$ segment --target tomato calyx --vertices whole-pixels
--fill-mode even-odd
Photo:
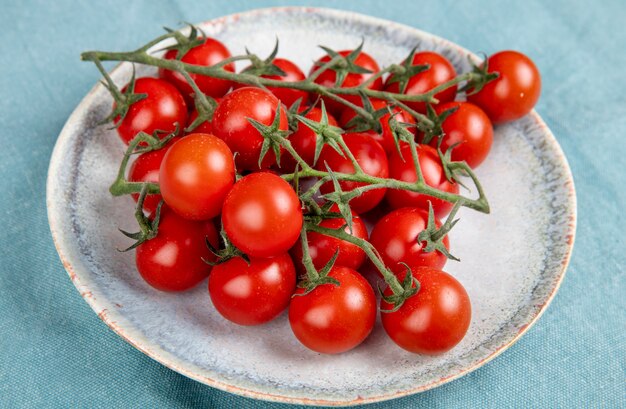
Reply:
[[[198,114],[194,121],[185,128],[185,132],[190,133],[203,123],[212,121],[214,112],[217,107],[217,101],[213,98],[201,92],[196,92],[194,96],[194,102],[196,110]]]
[[[389,105],[376,110],[373,105],[369,97],[367,97],[364,93],[360,92],[360,96],[363,103],[363,109],[371,115],[369,116],[365,116],[358,113],[351,120],[346,123],[345,128],[355,133],[367,131],[371,130],[377,133],[382,133],[382,126],[379,119],[391,112]]]
[[[340,156],[345,157],[345,155],[340,146],[340,142],[342,139],[343,129],[330,124],[324,101],[322,99],[321,104],[321,117],[319,122],[310,119],[301,114],[295,116],[295,118],[313,131],[316,135],[315,150],[313,163],[314,167],[318,160],[324,146],[327,145],[334,149]]]
[[[340,87],[344,82],[349,73],[362,74],[368,74],[373,72],[368,69],[356,64],[356,60],[362,50],[364,44],[364,40],[362,40],[358,47],[357,47],[344,57],[338,52],[326,46],[318,46],[326,52],[331,59],[327,64],[321,64],[319,71],[331,70],[336,73],[335,86]],[[313,77],[316,74],[312,74]]]
[[[423,247],[422,251],[426,253],[437,251],[443,254],[449,259],[460,261],[460,259],[450,254],[443,241],[444,238],[458,222],[461,219],[454,219],[455,216],[460,207],[460,202],[456,203],[444,223],[438,229],[436,223],[432,204],[429,200],[429,208],[427,225],[425,229],[418,234],[417,239],[418,242],[423,243]]]
[[[443,123],[447,118],[458,110],[458,106],[450,108],[438,114],[432,106],[431,104],[427,104],[427,116],[431,123],[427,125],[418,123],[417,127],[424,135],[422,138],[421,143],[425,144],[429,144],[433,138],[437,138],[440,140],[444,137],[444,132],[442,128]]]
[[[121,252],[126,252],[137,247],[143,243],[156,237],[158,233],[158,228],[160,220],[161,210],[164,202],[162,199],[157,206],[154,217],[151,221],[144,213],[143,210],[143,204],[147,194],[148,194],[148,184],[144,183],[142,188],[136,205],[135,216],[140,229],[138,232],[132,233],[119,229],[118,230],[127,237],[135,240],[135,243],[123,250],[117,250]]]
[[[257,76],[276,76],[283,77],[287,75],[281,68],[274,64],[274,60],[277,55],[279,47],[279,41],[276,37],[276,43],[271,53],[267,58],[262,60],[245,48],[246,55],[250,57],[251,65],[242,70],[242,73]]]
[[[477,93],[482,90],[485,85],[490,82],[498,78],[500,73],[496,72],[488,72],[488,58],[486,54],[482,53],[484,61],[481,65],[477,65],[470,60],[472,67],[472,73],[474,74],[471,79],[469,79],[465,85],[459,89],[459,92],[465,92],[469,96]]]
[[[390,71],[391,75],[387,82],[389,84],[398,83],[399,91],[401,93],[405,93],[410,78],[431,68],[429,64],[415,65],[412,64],[418,46],[415,46],[406,58],[401,64],[391,66]]]
[[[174,45],[159,50],[162,51],[177,50],[176,60],[180,60],[192,49],[203,44],[206,40],[207,37],[204,31],[189,23],[185,23],[190,27],[190,32],[188,36],[185,36],[181,31],[172,29],[164,26],[164,30],[173,37],[177,41]]]
[[[140,93],[138,94],[134,92],[136,80],[134,64],[132,67],[132,76],[124,92],[119,90],[99,61],[95,62],[105,79],[105,81],[101,83],[111,94],[115,102],[112,111],[108,116],[97,124],[100,125],[113,121],[112,129],[118,128],[122,123],[130,108],[133,104],[148,97],[147,93]]]
[[[223,246],[222,250],[214,247],[207,236],[205,239],[205,243],[210,252],[215,256],[215,262],[207,259],[203,259],[204,262],[212,266],[221,264],[233,258],[238,257],[242,258],[250,266],[250,259],[248,255],[244,253],[233,244],[227,236],[223,228],[220,230],[220,236]]]
[[[323,268],[317,271],[313,264],[310,254],[306,229],[302,229],[301,234],[303,257],[302,261],[307,274],[304,280],[300,281],[297,286],[304,289],[304,291],[300,293],[294,293],[293,297],[306,295],[321,285],[329,284],[339,286],[340,282],[335,278],[329,276],[329,273],[334,265],[339,255],[339,249],[336,250],[330,260],[325,264]]]
[[[395,117],[398,113],[393,113],[389,109],[390,117],[388,121],[390,130],[394,140],[394,144],[397,152],[401,159],[404,160],[400,143],[401,141],[410,145],[415,145],[415,138],[413,133],[409,129],[409,128],[418,126],[417,125],[409,123],[397,121]]]
[[[264,139],[261,148],[258,161],[259,168],[262,168],[262,162],[270,148],[275,155],[277,165],[280,166],[281,146],[283,145],[286,138],[289,134],[289,130],[280,130],[281,104],[278,104],[272,124],[268,126],[250,117],[246,118],[249,123],[254,126]]]
[[[394,307],[391,309],[381,309],[381,313],[391,313],[395,312],[401,308],[405,301],[414,296],[418,293],[421,287],[420,282],[412,275],[411,268],[406,263],[402,263],[406,268],[406,272],[403,280],[401,284],[402,288],[402,292],[397,293],[393,293],[389,295],[384,295],[384,290],[379,284],[378,290],[383,300]]]

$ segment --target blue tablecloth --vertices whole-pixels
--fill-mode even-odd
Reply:
[[[128,50],[159,34],[161,25],[176,26],[179,21],[196,22],[252,8],[285,5],[279,1],[147,1],[79,2],[60,0],[3,3],[0,20],[0,220],[0,407],[281,407],[287,407],[238,397],[192,381],[156,363],[119,338],[101,322],[75,290],[57,256],[49,233],[45,203],[45,186],[48,163],[55,140],[70,113],[99,77],[93,65],[79,62],[79,52],[88,49]],[[458,3],[452,0],[425,2],[399,0],[392,2],[361,1],[343,2],[341,7],[411,25],[449,39],[472,50],[490,52],[510,48],[523,51],[533,58],[543,75],[543,93],[537,109],[555,133],[568,158],[574,174],[578,195],[579,219],[576,249],[566,278],[552,305],[532,330],[499,358],[460,380],[421,394],[371,406],[379,408],[439,407],[590,407],[626,407],[626,219],[624,212],[626,201],[626,75],[626,4],[623,0],[605,1],[602,5],[580,1],[522,1],[511,4],[495,0]],[[333,1],[315,1],[306,4],[333,7]]]

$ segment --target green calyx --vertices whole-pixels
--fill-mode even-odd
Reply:
[[[372,73],[372,71],[356,64],[356,60],[360,54],[364,44],[363,40],[358,47],[351,51],[348,55],[344,56],[329,48],[324,46],[320,46],[328,55],[333,63],[326,67],[326,69],[330,69],[336,73],[335,86],[340,87],[345,80],[348,74],[353,73],[363,74]]]
[[[499,77],[499,72],[488,72],[488,58],[484,53],[483,55],[484,62],[480,65],[476,65],[470,60],[472,67],[472,72],[473,74],[472,79],[468,80],[466,84],[458,90],[460,92],[465,92],[468,96],[480,92],[485,85]]]
[[[346,157],[340,146],[342,139],[343,129],[330,125],[327,112],[323,101],[321,101],[321,118],[319,122],[314,121],[301,115],[295,115],[295,118],[309,128],[315,133],[316,137],[315,151],[313,165],[317,163],[323,147],[327,145],[334,149],[339,154],[343,157]]]
[[[154,219],[150,220],[143,212],[143,205],[145,198],[148,193],[148,185],[144,184],[139,196],[136,206],[135,217],[139,225],[140,230],[138,232],[132,233],[119,229],[121,233],[136,241],[131,246],[123,250],[118,251],[125,252],[134,249],[143,243],[157,236],[159,223],[160,221],[161,209],[164,202],[161,200],[158,205],[156,210]]]
[[[421,65],[413,65],[413,58],[417,49],[416,45],[410,52],[406,59],[399,65],[394,66],[391,71],[390,69],[391,75],[387,82],[389,84],[398,83],[399,93],[405,93],[409,80],[414,76],[431,68],[429,64]]]
[[[281,106],[279,103],[276,109],[274,118],[271,125],[267,126],[252,118],[246,118],[259,132],[264,139],[259,156],[258,165],[260,169],[263,160],[270,149],[274,152],[277,165],[280,166],[280,149],[285,139],[289,134],[289,131],[280,129]]]
[[[381,313],[392,313],[398,311],[406,301],[408,299],[418,293],[420,288],[420,284],[418,280],[413,277],[410,267],[404,263],[402,263],[406,268],[406,272],[403,280],[401,284],[402,291],[388,295],[384,295],[384,291],[379,285],[378,289],[382,299],[393,306],[391,309],[381,309]]]
[[[205,243],[210,252],[216,257],[216,261],[212,261],[205,259],[203,259],[204,262],[212,266],[218,265],[236,257],[240,257],[250,266],[250,261],[249,257],[235,246],[234,245],[227,236],[223,228],[220,232],[220,237],[223,245],[221,249],[216,249],[210,242],[206,236],[205,239]]]
[[[418,234],[417,239],[418,243],[423,243],[422,251],[426,253],[437,251],[443,254],[449,259],[459,261],[461,260],[450,254],[444,243],[444,238],[460,219],[453,219],[460,207],[460,202],[455,203],[454,207],[445,222],[441,227],[437,228],[432,203],[429,202],[428,222],[426,228]]]

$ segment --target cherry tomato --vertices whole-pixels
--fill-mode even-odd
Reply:
[[[351,133],[343,135],[343,138],[349,150],[350,150],[365,173],[369,175],[383,178],[387,178],[389,174],[388,163],[384,148],[370,136],[364,133]],[[339,153],[327,145],[323,149],[315,168],[326,171],[325,163],[335,172],[340,173],[353,174],[355,170],[353,165],[349,158],[340,156]],[[358,213],[363,213],[375,207],[384,198],[386,188],[368,190],[350,201],[351,209]],[[340,181],[340,186],[343,191],[349,191],[368,184],[361,182]],[[331,181],[323,184],[320,189],[322,193],[330,193],[335,189]]]
[[[209,293],[214,306],[221,315],[228,320],[240,325],[256,325],[265,323],[272,320],[287,308],[296,285],[296,275],[293,263],[288,254],[282,254],[272,258],[251,258],[249,265],[242,257],[235,257],[214,267],[209,278]]]
[[[392,115],[387,113],[380,118],[379,121],[381,125],[382,133],[378,133],[372,130],[364,132],[373,137],[376,141],[380,143],[388,155],[397,149],[396,148],[395,141],[389,123]],[[415,124],[415,119],[409,114],[407,112],[396,107],[391,110],[395,120],[401,122],[412,124]],[[341,127],[345,129],[350,121],[357,116],[356,111],[349,109],[345,109],[342,114],[339,122]],[[379,100],[372,100],[372,105],[375,110],[386,108],[387,105],[385,101]],[[415,128],[407,128],[413,132]]]
[[[362,51],[354,60],[354,64],[371,71],[370,73],[348,73],[341,84],[336,84],[337,76],[335,71],[331,69],[326,69],[316,78],[314,82],[327,87],[332,87],[351,88],[356,87],[367,81],[371,76],[380,71],[378,64],[370,55]],[[323,96],[326,108],[333,114],[338,117],[345,106],[339,102]],[[360,96],[356,95],[345,95],[341,97],[361,107],[362,103]],[[325,63],[331,60],[330,55],[326,55],[315,63],[311,70],[312,73]],[[383,88],[383,84],[382,79],[378,78],[368,86],[369,89],[380,90]],[[353,50],[343,50],[338,53],[344,57],[350,54]]]
[[[365,260],[366,254],[359,246],[337,238],[328,236],[314,232],[307,232],[307,239],[310,256],[316,269],[322,269],[338,250],[338,256],[335,262],[334,266],[343,266],[358,270]],[[357,214],[353,212],[352,225],[352,235],[359,238],[366,240],[368,239],[368,232],[365,224]],[[296,265],[300,271],[305,272],[304,267],[301,261],[303,256],[301,240],[298,240],[291,251],[294,260],[296,260]],[[324,219],[319,225],[322,227],[333,229],[338,229],[347,223],[342,217]],[[347,225],[344,229],[346,233],[351,234]],[[338,212],[337,206],[334,206],[332,211]]]
[[[233,187],[224,201],[222,216],[222,224],[227,235],[234,245],[245,253],[252,257],[271,257],[287,252],[298,239],[303,221],[302,210],[298,196],[290,185],[280,177],[268,172],[259,172],[247,175],[238,181]]]
[[[431,252],[424,252],[424,243],[418,241],[418,235],[427,228],[428,214],[422,209],[406,207],[396,210],[388,214],[377,223],[371,233],[370,242],[378,251],[384,264],[393,271],[402,271],[406,268],[400,263],[405,263],[411,266],[427,266],[440,269],[445,265],[447,258],[444,254],[436,250]],[[443,240],[444,246],[449,249],[449,240],[446,235]],[[441,222],[436,219],[436,226],[440,228]]]
[[[129,171],[128,180],[132,182],[144,182],[159,183],[159,171],[163,158],[168,150],[174,142],[172,139],[166,146],[161,149],[140,154],[131,165]],[[154,213],[163,196],[155,194],[153,195],[147,195],[144,200],[143,209],[149,213]],[[132,194],[133,200],[138,201],[139,194]]]
[[[317,137],[314,131],[307,126],[301,123],[299,123],[296,131],[289,136],[290,143],[295,150],[305,162],[311,166],[313,166],[315,155],[315,149]],[[281,159],[281,169],[288,171],[292,171],[295,169],[296,161],[289,153],[286,153]],[[319,123],[322,117],[322,113],[321,109],[314,107],[308,113],[303,116]],[[337,122],[331,114],[327,114],[329,124],[332,126],[338,126]]]
[[[225,141],[233,153],[237,153],[236,162],[238,170],[256,170],[260,168],[258,163],[264,138],[256,128],[246,118],[252,118],[265,125],[271,125],[274,119],[276,110],[280,103],[276,97],[267,91],[259,88],[245,87],[233,91],[223,98],[214,112],[213,121],[213,130],[215,135]],[[274,164],[276,160],[274,153],[270,148],[263,160],[261,168],[267,168]],[[288,121],[285,111],[281,106],[280,111],[280,130],[288,130]]]
[[[435,107],[435,111],[439,114],[446,110],[457,107],[457,110],[445,119],[442,125],[444,136],[440,147],[442,152],[446,152],[450,146],[456,145],[452,152],[451,159],[454,161],[466,161],[471,168],[477,168],[484,160],[490,151],[493,140],[493,127],[487,115],[480,108],[473,104],[466,102],[448,102],[450,103],[439,104]],[[432,138],[430,145],[437,148],[438,138]]]
[[[408,80],[404,94],[411,95],[422,94],[456,77],[455,69],[447,59],[438,53],[429,51],[423,51],[414,54],[413,58],[412,65],[430,65],[429,69],[421,72],[413,76]],[[440,103],[453,101],[456,95],[457,89],[456,85],[434,95]],[[400,90],[398,82],[392,83],[392,75],[387,80],[385,86],[385,90],[397,94]],[[414,102],[406,101],[406,104],[415,110],[421,113],[426,113],[426,104],[423,102]]]
[[[184,291],[194,287],[208,276],[211,266],[202,260],[215,260],[214,256],[208,249],[205,242],[205,237],[216,249],[218,245],[218,237],[217,232],[212,221],[198,222],[184,219],[163,205],[161,213],[157,236],[139,245],[136,250],[136,263],[138,271],[148,284],[157,289],[164,291]]]
[[[308,348],[317,352],[329,354],[341,353],[352,349],[364,341],[372,330],[376,319],[376,298],[371,286],[366,279],[354,270],[346,267],[333,267],[328,275],[338,280],[341,285],[324,284],[317,287],[308,294],[304,294],[304,289],[298,287],[289,307],[289,320],[293,333],[300,342]]]
[[[121,139],[127,144],[141,131],[151,135],[157,130],[163,131],[163,136],[176,130],[177,124],[180,132],[187,122],[187,106],[183,97],[175,87],[166,81],[156,78],[145,77],[135,80],[134,94],[146,94],[147,96],[131,105],[126,115],[121,122],[118,116],[114,121],[117,125],[117,131]],[[121,90],[126,93],[127,86]]]
[[[161,193],[165,201],[175,212],[188,219],[203,220],[213,218],[220,213],[224,199],[234,183],[235,173],[234,163],[231,152],[226,144],[218,138],[212,135],[198,133],[186,136],[172,145],[162,160],[159,175]]]
[[[541,79],[539,71],[533,62],[525,55],[516,51],[502,51],[488,57],[488,72],[499,72],[499,77],[485,85],[478,93],[468,96],[468,101],[478,106],[484,111],[494,124],[498,124],[518,119],[529,113],[535,105],[539,98],[541,90]]]
[[[188,51],[180,60],[185,63],[200,66],[211,66],[231,57],[229,50],[218,40],[211,38],[206,38],[205,42]],[[191,77],[202,92],[214,98],[221,97],[226,94],[232,85],[231,81],[211,77],[192,73]],[[159,76],[175,85],[183,95],[190,99],[194,92],[192,88],[186,80],[184,76],[178,72],[164,69],[159,69]],[[165,53],[164,58],[170,60],[178,58],[178,50],[170,50]],[[235,72],[235,67],[234,63],[229,63],[223,67],[225,70]]]
[[[395,343],[404,349],[414,353],[433,355],[442,353],[451,349],[461,341],[467,332],[471,319],[471,305],[469,297],[463,286],[453,277],[447,273],[433,268],[420,267],[411,269],[412,275],[421,283],[418,293],[406,300],[404,304],[395,312],[381,312],[382,323],[386,332]],[[388,310],[394,307],[381,299],[380,310]],[[384,295],[391,295],[391,291],[388,287]]]
[[[279,68],[286,74],[285,76],[271,75],[261,75],[261,77],[271,79],[288,82],[302,81],[307,77],[298,66],[289,60],[282,58],[275,58],[272,63]],[[308,100],[308,92],[291,88],[267,87],[267,89],[279,99],[285,106],[290,107],[296,100],[300,99],[303,104]],[[246,87],[251,85],[239,84],[234,87],[237,88]]]
[[[458,184],[449,182],[446,178],[442,166],[441,161],[435,149],[426,145],[417,145],[417,149],[420,167],[426,184],[437,189],[447,192],[458,194],[459,190]],[[441,199],[410,191],[397,189],[388,189],[386,197],[387,201],[392,208],[396,209],[409,206],[428,210],[430,201],[436,216],[442,218],[449,213],[454,205]],[[389,162],[389,178],[407,182],[413,182],[417,181],[417,177],[409,145],[405,144],[401,147],[402,158],[395,152],[391,154]]]

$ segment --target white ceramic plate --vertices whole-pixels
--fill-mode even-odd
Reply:
[[[47,189],[49,223],[59,255],[77,289],[101,319],[125,340],[162,364],[197,381],[234,393],[261,399],[307,404],[346,405],[378,401],[424,391],[459,377],[491,360],[517,340],[543,312],[557,290],[565,272],[574,240],[576,213],[574,186],[568,164],[554,136],[535,112],[518,121],[496,128],[493,152],[477,172],[490,199],[492,213],[488,216],[464,208],[461,221],[450,236],[453,252],[463,260],[459,263],[449,262],[446,269],[463,283],[472,299],[473,317],[467,336],[454,350],[440,356],[428,357],[406,353],[389,340],[378,323],[371,336],[356,350],[337,356],[324,356],[307,350],[292,336],[285,314],[270,324],[254,328],[236,326],[223,320],[212,307],[204,284],[186,294],[166,294],[152,289],[139,277],[134,265],[134,254],[115,251],[128,243],[116,228],[134,230],[131,198],[111,198],[107,189],[114,176],[124,148],[114,131],[95,124],[110,111],[111,98],[101,85],[97,85],[76,108],[59,136],[50,164]],[[207,34],[223,41],[234,54],[244,53],[244,45],[263,56],[270,52],[277,35],[281,42],[280,56],[289,57],[305,70],[323,53],[315,46],[322,44],[336,49],[353,48],[365,37],[365,50],[384,66],[402,60],[414,45],[446,54],[460,72],[468,70],[467,50],[440,38],[406,26],[357,14],[323,9],[289,8],[258,10],[230,16],[200,24]],[[119,85],[127,82],[131,66],[123,64],[112,73]],[[139,74],[151,74],[155,71],[141,68]],[[128,44],[129,50],[140,44]]]

